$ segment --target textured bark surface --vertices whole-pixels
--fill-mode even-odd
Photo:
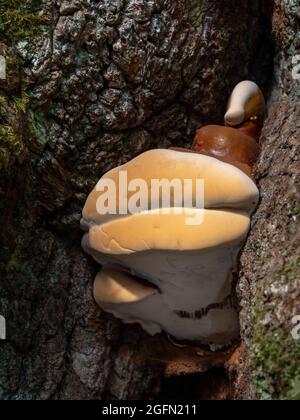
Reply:
[[[149,148],[191,144],[196,127],[212,122],[221,122],[230,90],[240,79],[251,78],[266,88],[270,77],[272,50],[269,43],[268,22],[271,12],[262,1],[237,1],[129,0],[15,1],[18,13],[12,13],[10,1],[4,0],[0,6],[0,54],[7,58],[7,80],[0,82],[0,198],[1,218],[0,313],[7,318],[8,339],[0,344],[0,398],[36,399],[149,398],[157,396],[177,397],[181,395],[180,385],[192,384],[195,398],[228,398],[227,381],[221,369],[228,354],[211,355],[197,349],[179,350],[164,338],[150,339],[136,326],[124,326],[112,317],[101,312],[92,299],[91,286],[97,267],[81,250],[79,224],[81,208],[90,189],[104,172]],[[283,212],[276,249],[281,256],[283,265],[292,262],[282,256],[282,249],[296,249],[278,242],[297,226],[282,203],[293,198],[279,180],[274,187],[274,176],[289,181],[296,189],[296,182],[289,174],[296,170],[297,162],[292,165],[294,141],[297,103],[284,99],[271,114],[262,140],[264,148],[258,172],[261,185],[267,192],[254,222],[254,230],[242,258],[243,276],[252,284],[257,283],[251,272],[273,274],[272,261],[253,254],[252,238],[264,249],[269,234],[273,238],[271,220],[262,220],[268,212]],[[278,49],[286,48],[288,37],[277,41]],[[274,37],[281,34],[274,12]],[[201,376],[212,366],[217,367],[210,377]],[[259,221],[267,225],[265,237],[258,225]],[[203,382],[206,377],[211,392],[208,396]],[[275,168],[270,161],[275,152],[278,163]],[[184,379],[172,378],[182,373],[192,374]],[[248,383],[250,377],[239,376],[240,383]],[[283,191],[281,206],[277,206],[278,194]],[[243,397],[253,395],[245,385]],[[250,296],[247,302],[248,310],[253,304]],[[249,322],[243,318],[244,329]],[[278,9],[279,22],[283,13]],[[285,66],[278,64],[278,72]],[[277,118],[281,126],[278,134]]]
[[[293,64],[293,58],[300,54],[300,23],[298,2],[277,2],[271,12],[273,29],[272,34],[276,44],[275,77],[270,103],[270,110],[261,139],[262,149],[256,172],[257,181],[261,191],[261,202],[253,220],[251,233],[241,258],[241,268],[239,288],[240,301],[243,308],[241,313],[242,335],[244,346],[236,386],[237,398],[290,399],[300,399],[300,340],[296,341],[291,334],[295,326],[292,321],[294,317],[300,315],[300,254],[299,250],[300,192],[300,145],[299,141],[300,125],[300,76]]]

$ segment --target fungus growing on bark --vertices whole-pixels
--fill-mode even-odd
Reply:
[[[232,124],[238,123],[237,128],[216,126],[209,126],[198,130],[192,150],[181,149],[173,150],[154,150],[144,153],[126,164],[107,173],[99,182],[108,181],[115,185],[115,213],[108,215],[99,214],[98,203],[107,192],[97,186],[90,194],[83,210],[82,226],[86,232],[82,242],[84,250],[103,266],[95,281],[94,288],[95,299],[101,308],[128,323],[138,322],[152,335],[163,330],[178,339],[197,341],[207,344],[227,345],[238,336],[238,317],[231,298],[232,276],[236,268],[237,257],[248,233],[250,225],[250,217],[258,202],[259,192],[249,175],[258,155],[258,146],[253,136],[245,133],[244,128],[250,123],[260,128],[260,117],[262,109],[261,96],[250,82],[244,82],[234,90],[225,119]],[[194,184],[187,192],[190,207],[175,199],[175,192],[170,193],[169,202],[164,202],[162,189],[156,207],[151,207],[149,191],[153,191],[152,181],[156,178],[170,182],[175,179],[180,181],[200,179],[204,181],[204,210],[197,202],[197,189]],[[124,194],[129,201],[136,193],[134,189],[123,191],[120,184],[120,175],[125,172],[128,183],[141,178],[146,188],[139,193],[139,201],[145,204],[138,211],[128,215],[122,212]],[[191,216],[191,212],[203,222],[189,225],[186,220]]]
[[[262,126],[265,114],[265,102],[263,94],[257,84],[251,81],[242,81],[235,87],[229,100],[228,107],[225,117],[225,124],[232,127],[236,127],[247,122],[251,122],[260,126]]]

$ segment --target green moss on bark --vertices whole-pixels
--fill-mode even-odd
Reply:
[[[43,151],[46,145],[49,141],[49,137],[46,125],[46,118],[43,112],[31,112],[33,111],[29,112],[29,116],[30,130],[33,135],[34,139],[34,145],[32,145],[32,149],[34,150],[36,154],[41,154]]]
[[[202,30],[202,26],[203,18],[204,14],[208,7],[208,1],[206,0],[186,0],[186,6],[188,15],[191,21],[196,28],[201,32]]]
[[[3,177],[10,175],[11,168],[11,164],[23,150],[21,129],[24,115],[26,114],[29,103],[29,97],[27,93],[23,92],[20,96],[12,96],[10,99],[4,96],[0,96],[0,169]]]
[[[285,331],[280,328],[273,331],[269,331],[263,325],[258,324],[255,331],[254,340],[254,345],[252,359],[255,375],[254,380],[258,396],[263,399],[279,399],[283,400],[290,399],[300,399],[300,341],[294,340],[289,331]]]
[[[300,258],[296,258],[289,264],[279,269],[274,275],[271,281],[265,281],[265,284],[274,284],[277,292],[269,298],[262,284],[257,292],[256,299],[252,311],[253,333],[251,351],[250,355],[253,369],[253,378],[257,396],[262,399],[300,400],[300,340],[295,340],[292,334],[293,326],[292,322],[293,312],[292,304],[288,297],[290,293],[289,289],[299,277],[300,263]],[[290,324],[280,322],[280,312],[283,310],[291,315],[291,320]],[[283,294],[287,297],[282,306],[282,298]]]
[[[4,39],[12,44],[14,44],[21,40],[31,40],[41,32],[41,25],[47,22],[46,18],[39,14],[40,1],[32,0],[2,0],[0,4],[0,38]]]
[[[16,135],[15,134],[12,128],[12,127],[5,125],[0,125],[0,169],[2,173],[2,171],[6,171],[8,170],[11,158],[11,154],[12,154],[17,143]]]

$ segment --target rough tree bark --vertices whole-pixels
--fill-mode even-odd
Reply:
[[[286,399],[300,399],[300,340],[296,340],[291,333],[294,327],[293,318],[300,315],[300,257],[299,246],[300,196],[300,145],[299,141],[300,125],[300,74],[299,70],[300,56],[300,10],[298,1],[275,1],[269,10],[272,25],[271,32],[275,46],[275,75],[269,101],[269,114],[261,138],[262,149],[256,172],[257,181],[261,191],[261,202],[253,220],[252,231],[242,255],[239,289],[238,293],[242,304],[241,319],[243,346],[236,384],[236,397],[241,398]]]
[[[272,72],[273,50],[269,40],[274,37],[278,54],[293,42],[294,48],[299,47],[299,40],[291,41],[297,29],[297,8],[292,0],[280,9],[278,2],[254,1],[182,0],[45,0],[41,2],[15,0],[14,4],[6,0],[0,4],[0,53],[7,59],[7,79],[0,81],[0,204],[2,221],[0,277],[0,311],[7,319],[7,340],[0,343],[0,397],[4,399],[54,399],[147,398],[182,395],[183,384],[193,384],[191,398],[228,398],[228,379],[223,368],[227,353],[212,355],[192,348],[182,352],[163,337],[151,339],[137,326],[124,326],[112,317],[101,312],[92,299],[91,286],[97,267],[81,250],[79,224],[81,208],[90,189],[105,171],[150,148],[189,144],[197,127],[212,122],[221,122],[229,92],[238,81],[247,78],[255,80],[267,91]],[[249,316],[264,288],[263,282],[273,283],[273,273],[283,269],[287,276],[294,263],[291,259],[297,252],[297,242],[292,239],[299,213],[296,192],[296,146],[297,100],[295,87],[287,85],[288,72],[281,74],[286,58],[282,56],[276,68],[284,92],[275,89],[278,97],[288,92],[289,96],[277,101],[267,123],[262,140],[263,150],[257,173],[264,195],[241,261],[242,323],[244,347],[242,372],[233,361],[228,368],[236,385],[235,397],[261,396],[256,380],[263,370],[270,397],[278,394],[281,383],[269,383],[273,372],[259,356],[251,360],[252,345],[259,352],[265,346],[250,338],[249,326],[255,330],[251,337],[261,333],[259,315]],[[296,286],[287,299],[295,312]],[[270,236],[277,239],[269,249],[271,257],[265,254]],[[284,393],[295,389],[284,382]],[[268,323],[276,329],[277,325],[271,316]],[[275,259],[280,254],[280,267]],[[283,184],[289,180],[290,190]]]

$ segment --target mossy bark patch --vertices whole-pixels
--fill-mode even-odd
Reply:
[[[41,26],[49,21],[40,13],[40,1],[34,0],[1,0],[0,7],[0,38],[6,41],[6,43],[15,44],[19,41],[24,40],[32,41],[34,37],[41,33]]]
[[[297,340],[292,334],[294,325],[292,321],[293,315],[296,315],[293,299],[288,296],[284,297],[284,295],[293,294],[293,287],[300,278],[300,258],[296,257],[292,262],[282,267],[272,276],[264,280],[257,292],[252,311],[252,320],[254,328],[250,353],[253,371],[253,377],[257,394],[261,399],[300,399],[300,391],[299,387],[300,377],[300,338]],[[283,317],[283,310],[285,313],[285,320]],[[270,305],[270,299],[273,301]]]
[[[290,332],[279,329],[271,332],[262,326],[256,329],[254,337],[255,344],[252,349],[252,365],[254,370],[253,375],[254,382],[257,394],[262,399],[279,399],[286,400],[295,399],[300,400],[300,390],[299,386],[300,380],[300,341],[296,341],[291,337]]]
[[[204,15],[208,8],[209,2],[206,0],[186,0],[186,4],[187,12],[189,18],[193,24],[197,29],[200,33],[202,31],[203,23],[203,19]]]

